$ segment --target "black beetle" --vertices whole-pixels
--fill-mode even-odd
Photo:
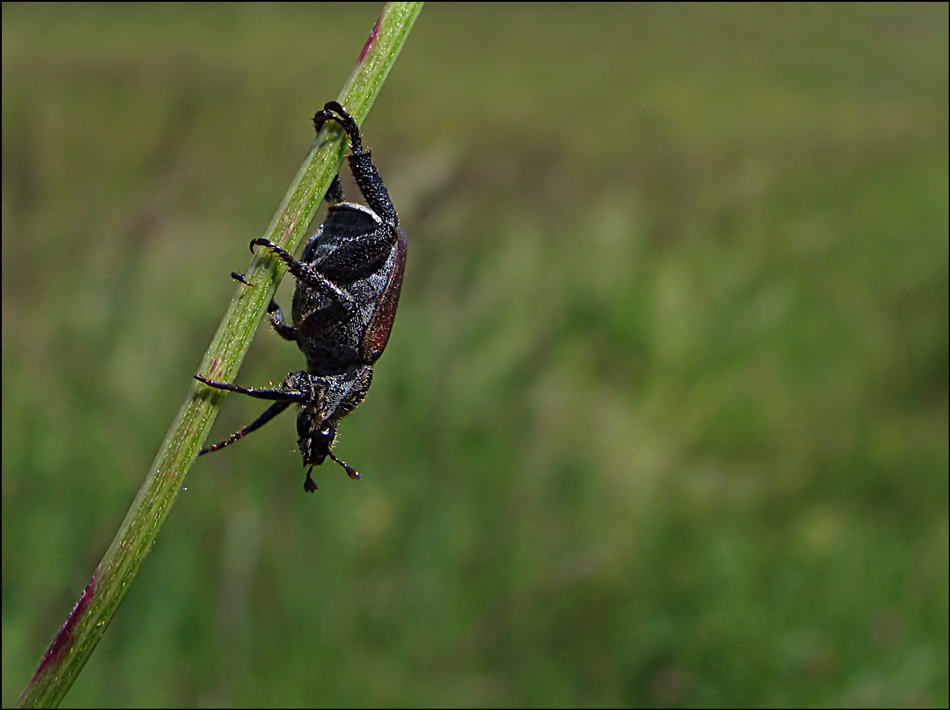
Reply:
[[[292,325],[287,323],[279,306],[272,299],[268,310],[273,327],[282,338],[296,342],[307,359],[307,370],[290,373],[279,388],[248,388],[212,380],[197,374],[193,376],[208,386],[275,402],[258,419],[217,444],[201,449],[201,454],[219,450],[267,423],[295,402],[301,406],[297,421],[299,451],[308,470],[304,486],[309,493],[318,490],[310,471],[329,457],[343,467],[352,479],[360,478],[356,470],[333,455],[340,420],[363,402],[372,381],[373,366],[388,342],[399,300],[408,240],[398,225],[398,216],[369,151],[364,149],[357,121],[338,103],[331,100],[312,119],[318,133],[328,119],[337,122],[348,135],[352,151],[347,157],[356,183],[368,206],[345,202],[338,174],[327,193],[328,213],[325,222],[306,244],[300,260],[266,238],[253,239],[250,247],[264,246],[282,260],[297,281],[292,308]]]

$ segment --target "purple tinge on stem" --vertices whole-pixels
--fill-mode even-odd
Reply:
[[[362,63],[367,55],[374,45],[378,35],[382,17],[379,17],[376,22],[373,29],[362,50],[358,60],[358,64]]]
[[[88,608],[90,603],[95,595],[97,580],[95,574],[87,585],[84,591],[76,603],[48,649],[34,675],[34,679],[42,675],[50,665],[60,662],[72,645],[75,630],[78,623]]]

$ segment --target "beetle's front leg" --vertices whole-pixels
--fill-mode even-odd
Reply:
[[[258,429],[289,407],[291,403],[279,401],[272,405],[252,423],[242,428],[222,441],[204,448],[199,451],[199,455],[201,455],[219,450],[239,440],[248,434]]]
[[[258,245],[265,246],[286,264],[290,273],[297,279],[328,295],[337,299],[348,312],[352,312],[356,305],[352,296],[343,290],[309,265],[298,260],[294,256],[278,245],[265,238],[256,238],[250,242],[251,250]]]
[[[228,383],[208,379],[196,373],[194,378],[213,388],[247,395],[256,398],[267,400],[287,402],[308,402],[312,397],[312,393],[285,388],[248,388]]]

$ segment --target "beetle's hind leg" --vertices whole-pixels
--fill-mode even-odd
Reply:
[[[329,204],[337,204],[345,200],[340,179],[338,173],[334,178],[325,196],[325,201]]]
[[[331,204],[336,204],[344,201],[344,196],[340,179],[338,173],[334,178],[326,194],[325,201]],[[337,118],[325,109],[316,113],[313,120],[314,127],[318,135],[327,120]]]
[[[340,104],[336,101],[331,101],[326,103],[323,109],[314,116],[314,125],[318,132],[327,120],[334,120],[342,127],[349,137],[353,153],[365,153],[362,143],[362,139],[358,124],[351,114]]]
[[[352,115],[337,101],[329,101],[322,110],[317,112],[313,120],[315,128],[319,132],[327,120],[334,120],[343,128],[350,140],[352,152],[347,156],[355,180],[369,207],[388,224],[393,227],[398,226],[398,217],[387,190],[371,157],[371,152],[364,148],[359,127]]]

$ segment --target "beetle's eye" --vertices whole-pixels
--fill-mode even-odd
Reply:
[[[325,446],[326,450],[329,450],[335,440],[336,434],[336,426],[329,426],[321,430],[317,436]]]
[[[304,409],[298,414],[297,423],[298,436],[301,438],[307,437],[311,433],[312,423],[314,418],[312,413]]]

